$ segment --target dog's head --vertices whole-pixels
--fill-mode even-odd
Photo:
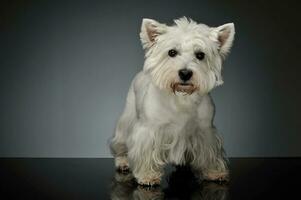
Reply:
[[[223,83],[221,73],[222,61],[230,50],[234,37],[235,32],[233,23],[229,23],[218,27],[209,27],[204,24],[199,24],[184,17],[174,21],[175,25],[168,26],[151,19],[143,19],[140,36],[143,47],[146,50],[145,55],[146,58],[144,66],[144,71],[151,74],[153,82],[161,89],[167,90],[174,93],[191,94],[195,92],[199,92],[203,94],[207,93],[215,87]]]

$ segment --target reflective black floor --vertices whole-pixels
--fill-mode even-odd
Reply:
[[[118,200],[137,199],[141,200],[160,199],[181,199],[186,200],[193,199],[210,200],[233,199],[237,200],[254,199],[254,200],[263,199],[301,199],[301,158],[283,158],[279,159],[271,158],[242,158],[230,159],[231,176],[231,180],[228,184],[208,182],[198,183],[188,168],[183,167],[181,168],[167,167],[165,176],[161,187],[151,188],[145,188],[138,186],[131,178],[131,174],[124,175],[115,172],[112,159],[91,159],[58,158],[54,159],[0,159],[0,187],[1,193],[0,199],[95,199],[102,200],[111,199]]]

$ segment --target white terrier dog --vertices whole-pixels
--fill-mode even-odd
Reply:
[[[213,88],[223,83],[221,74],[222,62],[232,46],[235,31],[233,22],[217,27],[209,27],[204,24],[199,24],[184,17],[174,21],[176,25],[168,26],[151,19],[143,19],[140,36],[143,47],[146,52],[143,70],[136,75],[129,89],[125,109],[117,124],[114,137],[111,141],[111,151],[115,158],[116,167],[120,170],[131,170],[138,183],[144,185],[154,185],[160,183],[164,165],[170,163],[177,165],[189,164],[194,171],[203,179],[210,180],[227,180],[229,175],[222,143],[213,124],[214,112],[214,105],[209,93]]]

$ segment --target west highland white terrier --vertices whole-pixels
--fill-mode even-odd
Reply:
[[[160,184],[164,166],[168,163],[179,165],[190,165],[195,174],[202,180],[228,180],[229,174],[227,163],[221,139],[217,132],[213,122],[215,107],[209,92],[214,88],[223,83],[221,74],[222,62],[232,46],[235,31],[233,22],[216,27],[210,27],[204,24],[198,24],[194,21],[184,17],[173,21],[174,25],[168,26],[151,19],[143,19],[141,28],[140,37],[145,53],[145,61],[143,70],[136,75],[131,84],[127,97],[125,109],[117,124],[114,136],[111,141],[111,151],[114,156],[117,169],[124,171],[130,170],[140,185],[153,185]]]

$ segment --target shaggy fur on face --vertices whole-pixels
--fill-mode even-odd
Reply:
[[[206,25],[197,23],[184,17],[176,20],[174,25],[168,26],[151,19],[144,19],[142,23],[140,37],[145,53],[145,63],[142,71],[138,73],[132,82],[128,94],[125,109],[117,124],[114,136],[111,141],[111,150],[115,158],[117,169],[130,169],[139,183],[149,185],[159,184],[163,171],[164,165],[168,163],[179,165],[189,164],[200,178],[211,180],[228,180],[228,171],[221,140],[213,124],[214,110],[214,105],[209,93],[213,88],[223,83],[221,72],[223,60],[230,50],[234,37],[234,24],[230,23],[217,27],[210,27]],[[184,76],[179,73],[186,69]],[[190,76],[185,75],[189,72]]]

